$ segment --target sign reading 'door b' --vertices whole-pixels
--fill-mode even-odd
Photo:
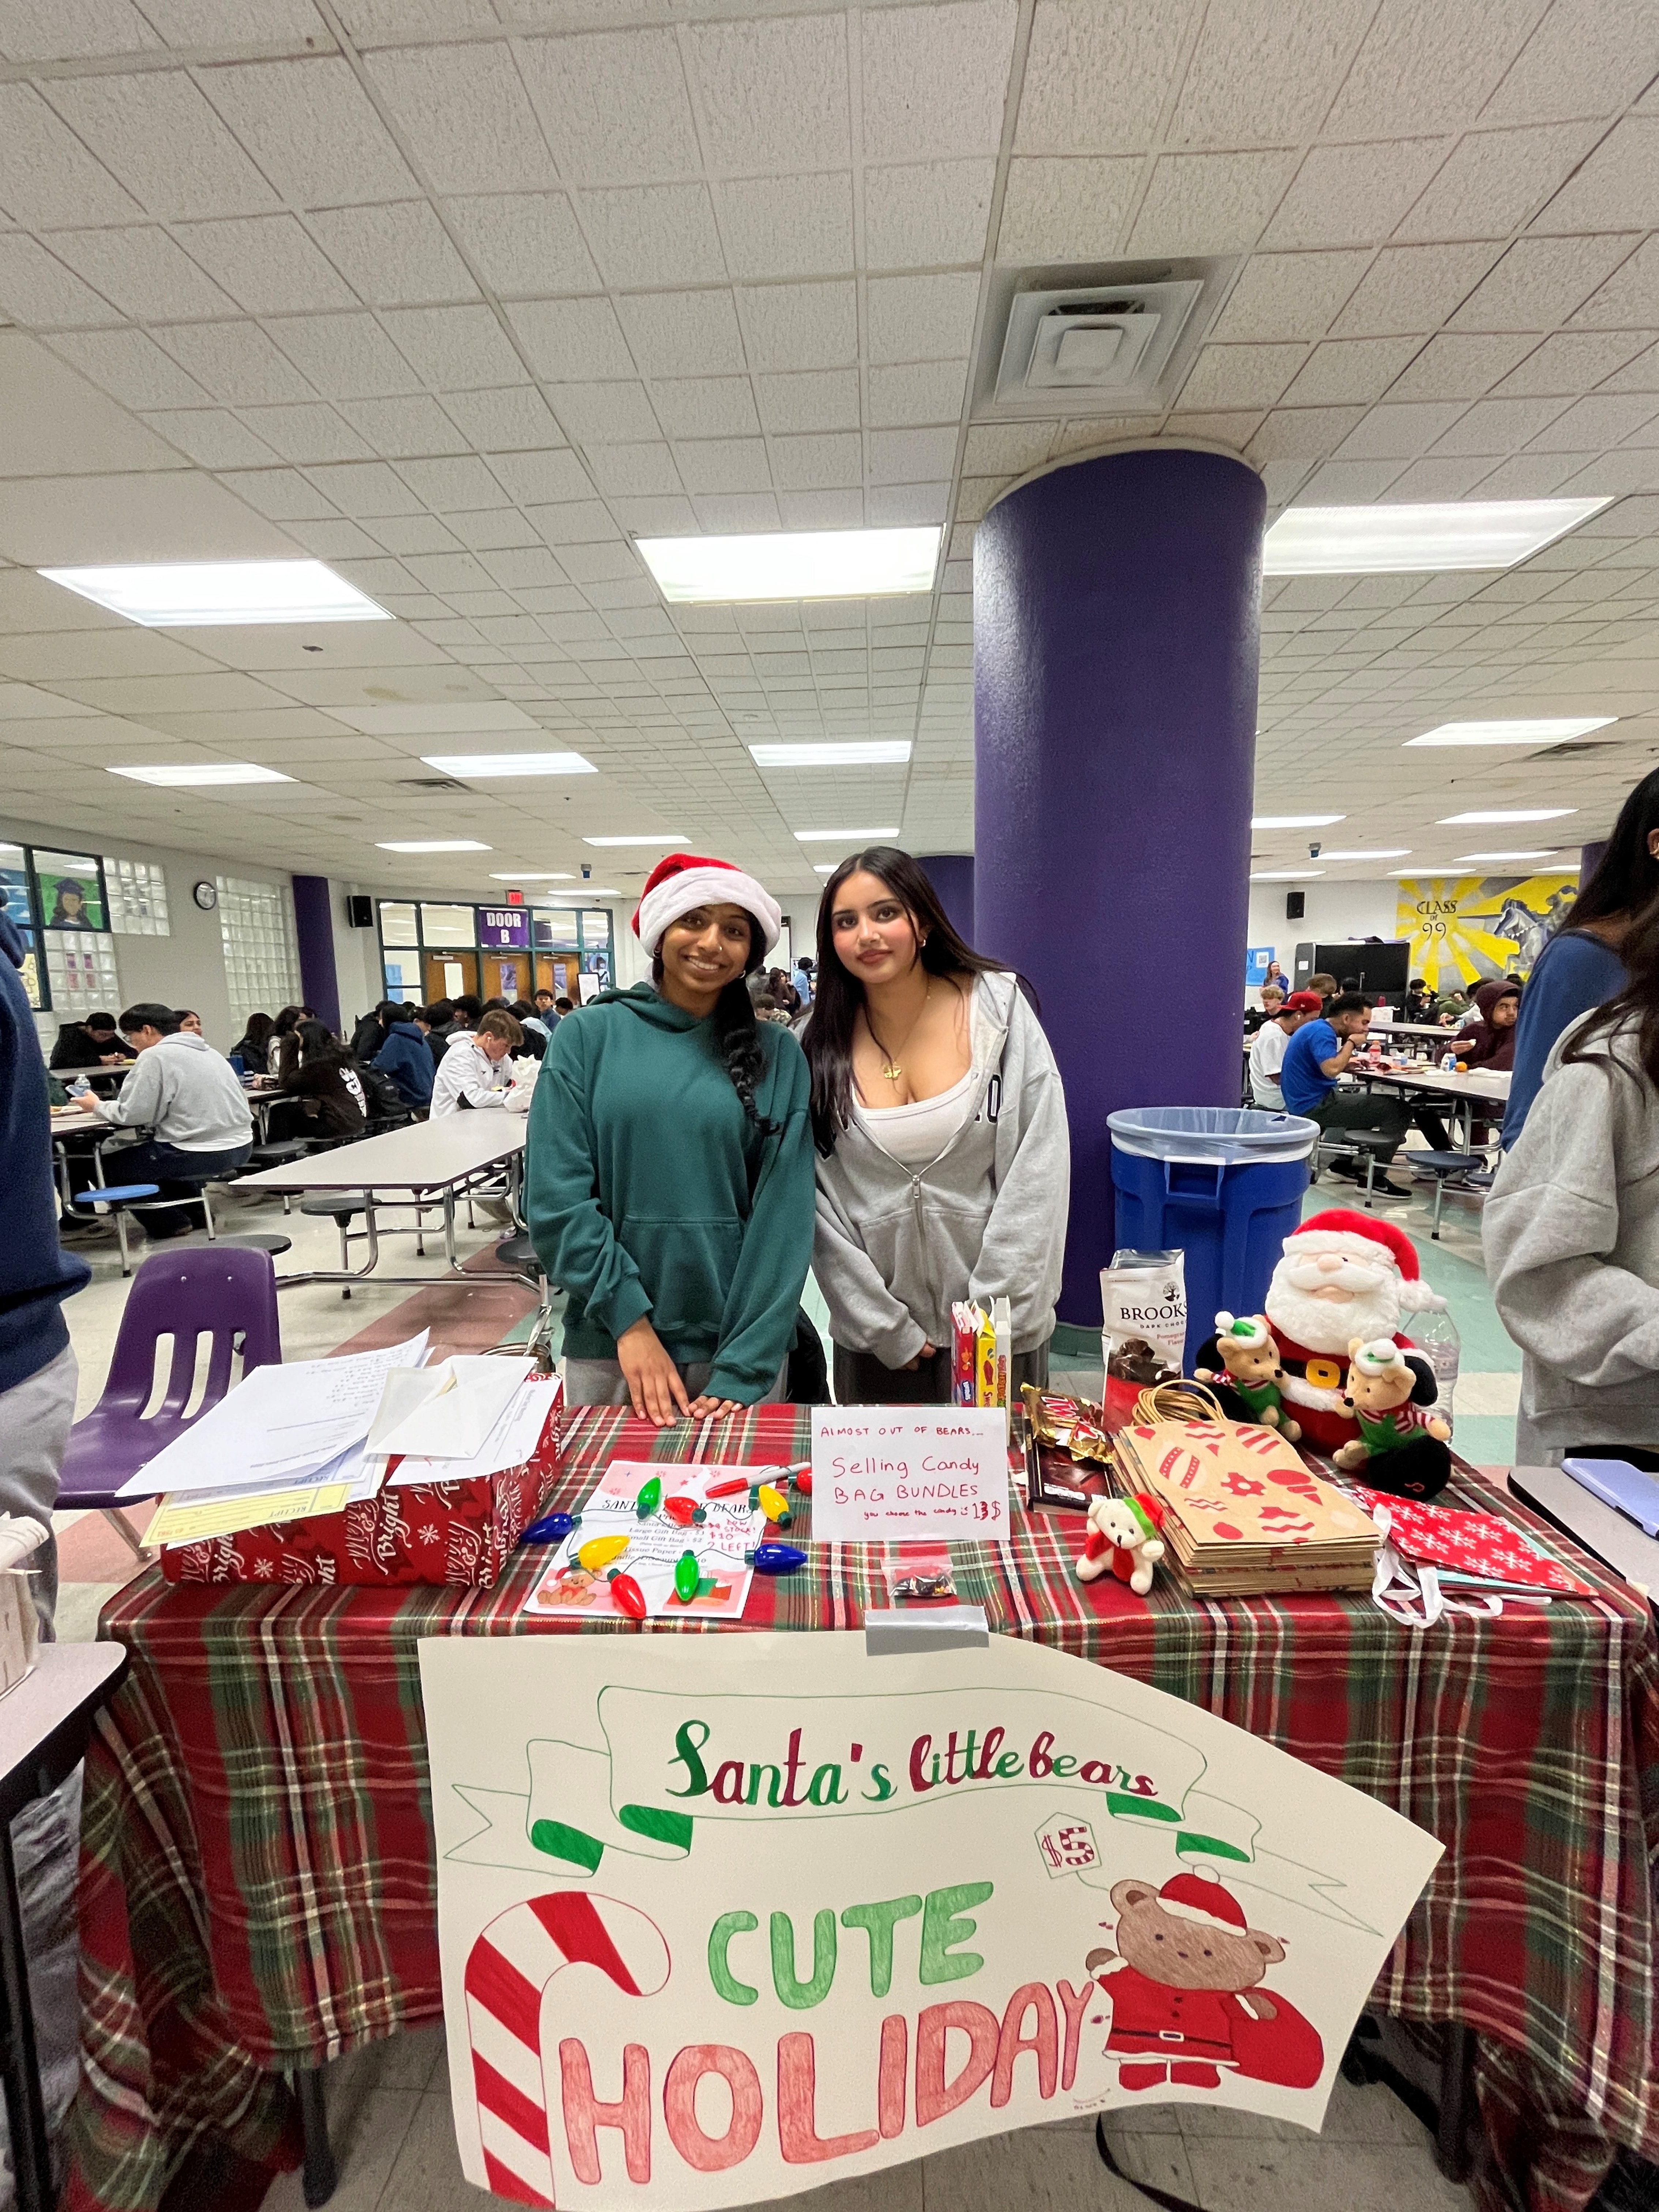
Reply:
[[[477,908],[479,943],[485,950],[520,950],[528,947],[530,918],[527,911],[521,908]]]
[[[1008,1535],[1007,1423],[1002,1407],[829,1407],[814,1409],[812,1443],[812,1535],[825,1541],[867,1541],[945,1539],[1003,1540]]]

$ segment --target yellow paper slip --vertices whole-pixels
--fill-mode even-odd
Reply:
[[[239,1533],[253,1528],[340,1511],[351,1499],[356,1480],[273,1492],[232,1499],[175,1500],[164,1497],[142,1540],[147,1547],[191,1543]]]

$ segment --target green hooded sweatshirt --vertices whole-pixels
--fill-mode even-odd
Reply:
[[[549,1279],[568,1291],[564,1350],[575,1358],[615,1358],[617,1336],[645,1315],[678,1364],[711,1362],[708,1394],[752,1404],[769,1391],[793,1345],[799,1300],[811,1255],[815,1208],[807,1063],[794,1037],[778,1024],[757,1025],[764,1067],[756,1087],[757,1114],[781,1133],[765,1137],[746,1114],[713,1043],[713,1028],[642,985],[603,994],[556,1029],[536,1085],[528,1127],[526,1203],[528,1228]]]

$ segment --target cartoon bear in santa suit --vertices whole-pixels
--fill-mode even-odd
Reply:
[[[1285,1960],[1282,1941],[1249,1927],[1243,1907],[1212,1873],[1184,1870],[1156,1889],[1142,1880],[1121,1880],[1109,1892],[1117,1916],[1115,1951],[1103,1947],[1088,1954],[1087,1968],[1112,2002],[1111,2024],[1104,2053],[1118,2062],[1120,2087],[1143,2092],[1171,2082],[1192,2087],[1219,2087],[1222,2069],[1289,2087],[1310,2087],[1323,2071],[1323,2045],[1317,2032],[1285,1998],[1257,1989],[1267,1967]]]
[[[1390,1339],[1403,1348],[1419,1379],[1418,1405],[1432,1404],[1436,1393],[1432,1369],[1401,1329],[1402,1319],[1415,1312],[1444,1310],[1447,1301],[1421,1279],[1417,1252],[1410,1239],[1391,1224],[1354,1210],[1333,1208],[1308,1218],[1285,1243],[1262,1306],[1278,1347],[1284,1372],[1279,1388],[1301,1426],[1304,1447],[1328,1455],[1360,1436],[1358,1424],[1343,1404],[1352,1341]],[[1253,1418],[1241,1399],[1231,1404],[1224,1385],[1216,1391],[1225,1412],[1237,1420]],[[1212,1339],[1197,1353],[1197,1365],[1219,1369],[1219,1354]]]

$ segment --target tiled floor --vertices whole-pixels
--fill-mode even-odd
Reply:
[[[1402,2105],[1381,2086],[1358,2090],[1338,2080],[1320,2136],[1270,2120],[1194,2107],[1149,2106],[1110,2123],[1113,2155],[1126,2174],[1182,2196],[1212,2212],[1463,2212],[1469,2197],[1438,2174],[1425,2131]],[[342,2179],[331,2212],[461,2212],[507,2202],[471,2186],[461,2176],[451,2117],[442,2028],[433,2027],[353,2055],[330,2070],[325,2087]],[[1145,2212],[1146,2200],[1109,2174],[1096,2154],[1091,2118],[993,2137],[875,2176],[833,2183],[788,2203],[809,2212],[1073,2212],[1085,2205],[1101,2212]],[[281,2177],[266,2197],[264,2212],[301,2212],[303,2196],[298,2174]]]

